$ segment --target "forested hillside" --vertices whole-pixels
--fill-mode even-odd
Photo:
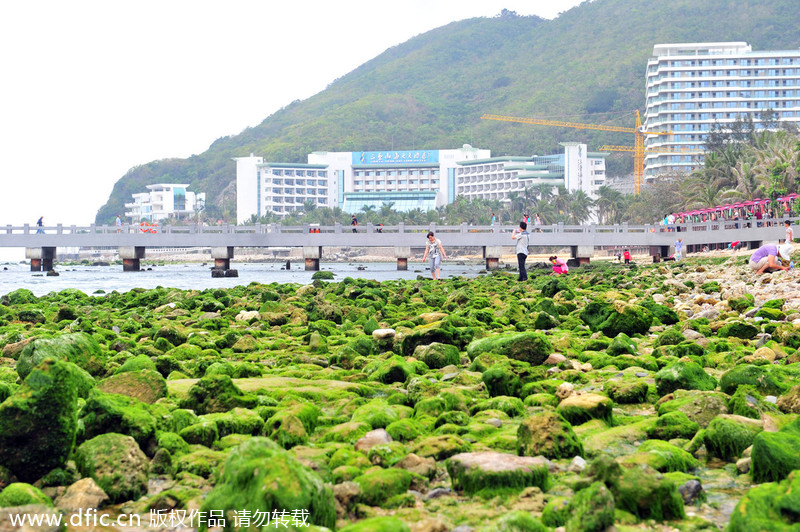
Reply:
[[[552,21],[505,12],[501,16],[460,21],[425,33],[387,51],[337,80],[325,90],[304,101],[297,101],[237,135],[218,139],[204,153],[187,158],[155,161],[133,168],[117,182],[107,203],[97,212],[96,223],[110,223],[133,193],[142,192],[147,184],[159,182],[191,183],[192,190],[207,193],[207,214],[214,218],[235,219],[235,167],[231,158],[253,153],[272,161],[303,162],[310,151],[379,150],[393,144],[395,149],[432,149],[457,147],[465,143],[492,150],[493,155],[547,154],[559,151],[559,141],[584,141],[594,150],[602,144],[629,144],[633,141],[624,134],[523,125],[479,120],[483,113],[503,114],[633,126],[633,109],[643,110],[646,62],[655,44],[667,42],[746,41],[756,50],[799,48],[800,11],[795,0],[674,0],[665,3],[640,0],[594,0],[573,8]],[[632,165],[631,159],[610,159],[610,174],[628,173]]]

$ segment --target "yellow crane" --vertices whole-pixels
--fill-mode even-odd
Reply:
[[[634,133],[634,145],[631,150],[634,154],[634,193],[639,195],[644,171],[644,158],[645,152],[644,141],[645,135],[670,135],[672,132],[656,131],[644,131],[638,109],[635,114],[636,118],[635,128],[627,127],[569,122],[529,118],[525,118],[488,114],[484,114],[480,119],[522,123],[534,125],[540,125],[619,132]],[[629,151],[627,149],[618,151]]]

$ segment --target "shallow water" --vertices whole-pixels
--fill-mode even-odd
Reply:
[[[43,272],[31,272],[28,264],[9,263],[0,265],[0,296],[20,288],[29,289],[37,296],[69,288],[77,289],[89,294],[114,291],[125,292],[135,288],[153,288],[158,286],[185,289],[228,288],[257,282],[262,283],[289,283],[310,284],[315,271],[305,271],[303,262],[293,262],[289,270],[285,270],[285,262],[273,263],[242,263],[231,266],[238,271],[239,277],[211,278],[210,266],[197,263],[163,265],[157,266],[142,264],[143,272],[123,272],[120,264],[105,266],[60,265],[55,268],[59,276],[48,276]],[[395,261],[383,263],[322,263],[320,270],[334,273],[334,281],[340,281],[346,277],[372,279],[379,281],[402,279],[416,279],[419,275],[430,278],[430,272],[427,266],[420,263],[409,263],[408,271],[398,271]],[[442,278],[457,276],[474,277],[484,270],[484,264],[452,262],[443,266]]]

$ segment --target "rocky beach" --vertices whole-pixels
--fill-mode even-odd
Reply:
[[[679,261],[635,266],[600,260],[555,277],[546,269],[532,269],[527,283],[517,283],[515,272],[504,270],[468,278],[371,281],[318,272],[312,284],[253,283],[226,289],[184,290],[163,287],[88,295],[72,288],[38,297],[23,288],[0,298],[0,530],[20,530],[19,516],[60,516],[61,523],[27,527],[31,530],[64,530],[73,516],[104,516],[110,524],[70,526],[77,530],[263,530],[452,532],[695,530],[794,530],[800,522],[800,363],[800,276],[794,269],[756,277],[746,264],[749,254],[716,254]]]

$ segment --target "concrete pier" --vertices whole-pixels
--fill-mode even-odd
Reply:
[[[211,255],[214,260],[214,266],[212,269],[212,277],[238,277],[238,270],[232,269],[230,267],[230,262],[234,255],[234,246],[221,246],[219,247],[212,247],[211,251]]]
[[[408,271],[408,259],[411,255],[411,246],[395,246],[394,251],[397,262],[397,271]]]
[[[483,246],[483,256],[485,260],[486,268],[488,270],[494,270],[499,268],[499,261],[502,256],[503,252],[503,246]]]
[[[123,271],[127,272],[136,271],[140,271],[140,260],[145,257],[145,246],[127,246],[119,248],[119,255],[123,262]]]
[[[51,271],[53,268],[53,262],[56,256],[56,247],[43,247],[39,248],[25,248],[26,259],[30,259],[30,271]]]
[[[305,262],[305,271],[319,271],[320,267],[320,260],[322,252],[322,246],[303,246],[303,255]]]

